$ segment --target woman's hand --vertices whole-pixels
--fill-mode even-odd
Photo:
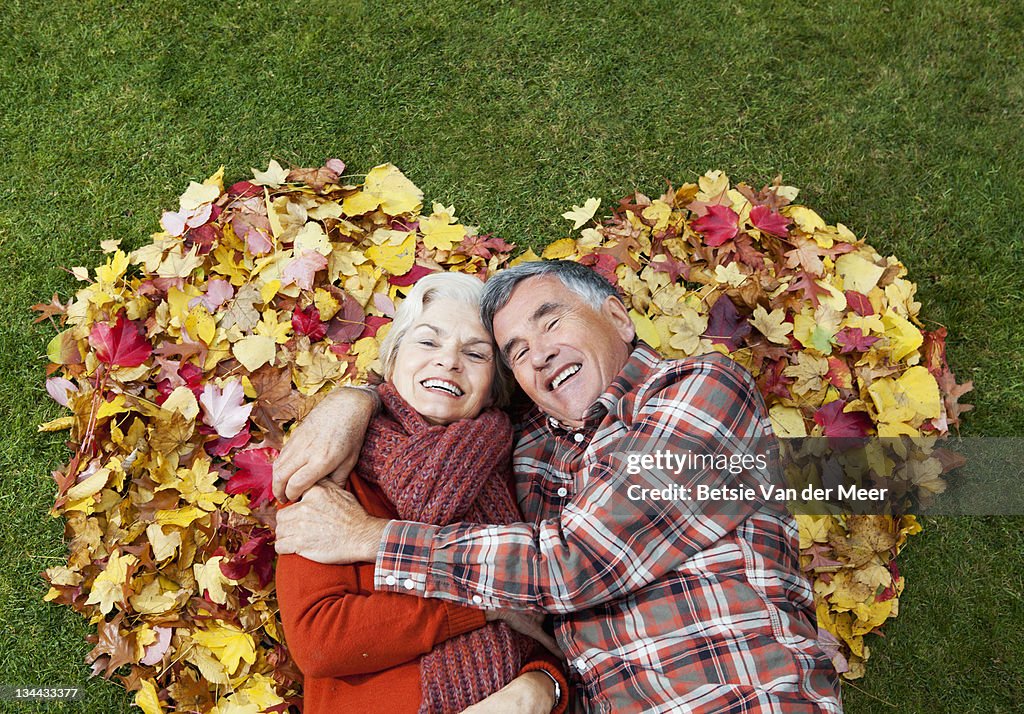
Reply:
[[[555,640],[543,630],[544,615],[527,611],[505,609],[501,610],[485,610],[486,621],[502,621],[512,629],[535,640],[541,644],[560,660],[564,660],[565,656],[558,646]]]
[[[555,685],[550,676],[543,672],[531,671],[520,675],[503,688],[481,701],[464,710],[462,714],[549,714],[555,705]]]
[[[357,462],[367,427],[380,402],[375,394],[365,389],[340,388],[335,390],[311,411],[293,431],[273,465],[273,489],[275,497],[282,502],[298,500],[306,491],[327,475],[340,486],[344,485],[350,472]]]

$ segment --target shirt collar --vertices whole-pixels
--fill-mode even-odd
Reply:
[[[658,352],[642,341],[637,340],[636,344],[623,367],[606,389],[584,413],[584,426],[576,429],[564,425],[555,418],[545,415],[545,422],[549,430],[555,433],[579,431],[591,431],[598,425],[605,415],[614,411],[622,398],[632,392],[647,379],[655,368],[663,359]]]

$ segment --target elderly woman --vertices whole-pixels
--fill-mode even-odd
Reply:
[[[503,524],[521,520],[509,485],[512,435],[508,417],[495,407],[506,398],[508,382],[499,368],[493,343],[478,317],[481,281],[462,274],[436,274],[422,278],[402,303],[382,347],[385,381],[378,389],[382,409],[370,424],[357,466],[346,487],[370,514],[444,525],[460,521]],[[308,714],[323,712],[459,712],[490,697],[495,701],[529,677],[536,692],[538,675],[557,702],[557,712],[565,709],[566,683],[554,657],[492,614],[442,601],[373,591],[373,563],[345,566],[320,564],[296,555],[282,555],[277,567],[277,587],[282,619],[290,651],[304,674],[304,711]]]

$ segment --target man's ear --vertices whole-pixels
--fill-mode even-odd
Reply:
[[[630,344],[633,340],[635,336],[635,327],[623,303],[618,299],[612,296],[608,296],[602,306],[602,314],[609,320],[625,343]]]

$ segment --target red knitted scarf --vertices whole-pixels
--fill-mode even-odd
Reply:
[[[431,425],[404,401],[389,382],[378,389],[385,411],[370,422],[357,468],[360,475],[377,484],[396,509],[401,519],[443,525],[461,521],[501,525],[522,520],[507,486],[513,433],[507,416],[499,410],[485,410],[477,419],[466,419],[444,426]],[[422,700],[420,714],[455,714],[498,690],[518,675],[525,657],[536,643],[499,622],[492,622],[483,627],[441,643],[421,659]]]

